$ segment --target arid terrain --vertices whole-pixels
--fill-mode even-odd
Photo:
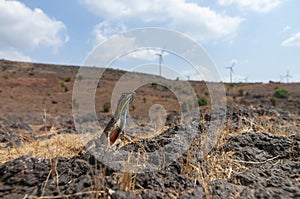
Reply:
[[[214,122],[211,114],[210,95],[205,82],[189,81],[197,96],[199,105],[196,111],[200,113],[200,118],[191,120],[188,125],[180,123],[178,119],[183,109],[173,93],[163,86],[155,84],[144,85],[136,90],[136,96],[129,109],[130,115],[139,126],[147,126],[151,121],[148,112],[153,104],[160,104],[165,108],[167,115],[165,129],[151,139],[142,139],[127,143],[123,147],[128,151],[136,151],[141,154],[154,151],[169,144],[170,140],[179,135],[185,135],[191,126],[196,134],[187,150],[177,159],[159,170],[136,173],[124,172],[106,167],[83,147],[88,140],[83,138],[75,127],[72,114],[72,105],[76,104],[72,99],[73,86],[79,67],[19,62],[0,60],[0,198],[169,198],[300,198],[300,83],[281,83],[277,82],[261,83],[224,83],[227,101],[225,121],[215,144],[208,154],[199,157],[198,153],[205,142],[205,138],[209,131],[209,127]],[[99,123],[103,130],[113,114],[110,104],[113,90],[117,82],[127,72],[119,70],[107,69],[99,81],[95,95],[95,107]],[[90,134],[95,135],[101,132],[91,130]],[[142,75],[137,73],[129,73],[133,75]]]

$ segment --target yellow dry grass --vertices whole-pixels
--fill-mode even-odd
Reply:
[[[42,140],[35,140],[17,147],[12,147],[4,148],[0,149],[0,162],[3,163],[21,156],[28,155],[32,156],[32,157],[49,159],[59,157],[63,157],[70,158],[78,154],[82,149],[84,147],[83,142],[80,136],[76,134],[58,134],[60,135],[55,135],[48,139]]]

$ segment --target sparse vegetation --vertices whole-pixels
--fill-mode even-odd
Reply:
[[[270,100],[271,104],[274,106],[276,106],[276,101],[278,100],[274,97],[273,96]]]
[[[109,112],[111,107],[111,103],[109,102],[107,102],[103,104],[103,111],[105,112]]]
[[[286,90],[285,89],[276,87],[274,92],[273,96],[277,98],[287,99],[289,96],[289,92]]]
[[[244,94],[244,90],[242,89],[240,89],[238,90],[239,96],[243,96]]]
[[[199,106],[203,106],[208,104],[208,103],[207,99],[203,98],[198,98],[197,101]]]
[[[66,82],[70,82],[71,80],[70,76],[69,78],[68,76],[67,79],[66,77],[64,81]]]
[[[155,89],[157,89],[158,84],[156,83],[151,83],[151,87]]]
[[[62,81],[60,84],[63,89],[65,87],[65,83]]]
[[[4,65],[3,67],[2,65],[2,71],[4,71],[8,69],[8,67]]]
[[[68,92],[69,90],[67,86],[66,86],[64,81],[62,81],[61,84],[61,86],[64,90],[64,92]]]

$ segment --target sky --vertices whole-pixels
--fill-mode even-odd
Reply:
[[[82,65],[93,50],[100,44],[110,39],[115,35],[128,31],[148,27],[155,27],[173,30],[183,34],[204,48],[215,65],[215,67],[223,81],[229,81],[229,70],[225,68],[234,64],[233,82],[249,82],[288,81],[285,76],[289,73],[289,81],[300,82],[300,31],[299,14],[300,1],[296,0],[178,0],[114,0],[107,1],[101,0],[26,0],[14,1],[0,0],[0,59],[7,59],[11,60],[73,65]],[[148,49],[133,53],[128,57],[140,60],[137,62],[130,62],[122,57],[109,67],[117,68],[132,71],[138,70],[139,66],[143,64],[152,64],[153,68],[148,72],[144,66],[140,71],[157,74],[158,70],[154,65],[158,66],[160,49]],[[174,55],[168,50],[169,46],[164,46],[163,64],[174,69],[184,79],[201,80],[201,75],[189,64],[179,57]],[[167,72],[162,72],[162,75],[168,77]]]

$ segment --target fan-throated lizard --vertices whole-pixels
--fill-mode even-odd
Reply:
[[[135,96],[135,92],[129,92],[127,93],[123,93],[120,98],[118,102],[117,108],[114,114],[114,115],[109,122],[101,135],[96,137],[91,140],[85,145],[85,150],[89,150],[93,148],[103,147],[108,148],[113,147],[116,142],[122,133],[125,137],[124,129],[126,124],[126,116],[129,109],[129,107]]]

